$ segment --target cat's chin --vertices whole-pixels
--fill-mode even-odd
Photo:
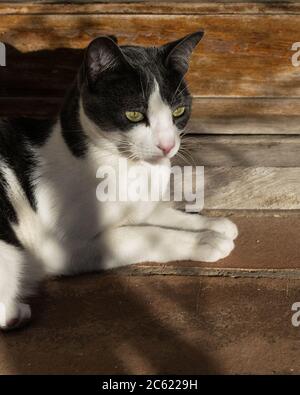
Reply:
[[[126,158],[130,161],[137,163],[141,162],[146,163],[153,164],[151,165],[158,164],[162,164],[170,161],[170,159],[168,157],[164,156],[143,157],[142,156],[140,157],[131,158],[125,157]]]
[[[165,156],[156,156],[158,157],[153,157],[145,159],[142,160],[145,162],[147,162],[153,165],[165,164],[170,162],[170,158],[169,158]]]

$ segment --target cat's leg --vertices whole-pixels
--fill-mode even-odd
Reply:
[[[106,248],[110,253],[102,263],[102,268],[107,269],[132,264],[151,261],[161,263],[178,260],[190,260],[208,262],[213,262],[226,257],[231,252],[234,247],[233,241],[225,237],[221,234],[210,230],[199,232],[192,232],[162,228],[153,226],[124,226],[108,231],[103,235]]]
[[[224,236],[234,240],[238,236],[238,231],[237,227],[233,222],[226,218],[212,218],[204,216],[197,214],[193,214],[180,211],[161,204],[156,209],[147,220],[147,224],[148,223],[152,225],[165,227],[186,230],[196,231],[200,231],[205,229],[214,231],[223,234]]]
[[[26,257],[24,251],[21,249],[3,241],[0,241],[0,329],[5,330],[10,330],[24,325],[31,319],[31,310],[29,305],[22,303],[24,281],[24,272],[26,268]]]

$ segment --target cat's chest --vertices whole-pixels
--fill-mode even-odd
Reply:
[[[112,162],[100,165],[92,170],[84,163],[73,164],[72,168],[65,167],[63,171],[54,170],[45,172],[36,190],[39,216],[46,227],[58,234],[62,234],[69,238],[89,239],[104,229],[126,223],[132,223],[145,220],[159,203],[168,187],[170,170],[168,165],[155,165],[143,164],[139,166],[131,166],[122,161]]]

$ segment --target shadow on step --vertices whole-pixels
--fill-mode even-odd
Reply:
[[[0,339],[1,360],[0,365],[0,373],[116,373],[120,374],[139,373],[210,373],[219,372],[216,363],[207,354],[209,346],[204,344],[201,338],[204,333],[200,323],[203,319],[200,306],[205,303],[200,287],[192,281],[171,277],[144,277],[103,274],[97,274],[49,282],[41,298],[35,301],[33,307],[34,320],[30,326],[19,332],[5,334]]]

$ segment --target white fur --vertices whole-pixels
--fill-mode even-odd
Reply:
[[[29,289],[26,285],[26,278],[25,271],[27,270],[29,276],[31,268],[27,267],[26,255],[21,250],[2,241],[0,241],[0,318],[0,328],[5,329],[10,329],[11,326],[16,327],[24,321],[29,319],[31,315],[30,307],[19,302],[22,298],[30,294]]]
[[[140,124],[134,127],[129,137],[133,146],[132,148],[137,157],[142,160],[148,160],[154,158],[159,159],[165,157],[165,155],[159,147],[174,146],[171,151],[167,154],[166,158],[170,159],[177,153],[180,146],[179,132],[173,122],[172,111],[170,107],[162,100],[158,83],[154,80],[154,89],[149,98],[147,117],[150,125]]]
[[[96,198],[97,180],[96,175],[98,167],[108,164],[118,171],[119,155],[115,142],[99,129],[86,115],[81,104],[80,120],[84,130],[90,140],[86,159],[74,157],[63,140],[59,122],[55,125],[51,137],[37,152],[38,167],[35,173],[37,210],[33,211],[13,171],[2,165],[2,170],[9,187],[7,192],[19,219],[18,224],[13,226],[16,235],[24,247],[24,251],[0,241],[0,327],[7,329],[10,322],[17,320],[19,325],[30,317],[30,310],[26,305],[20,304],[24,296],[30,294],[36,283],[47,275],[64,275],[110,268],[146,261],[166,262],[179,259],[212,262],[225,257],[230,253],[234,246],[233,240],[237,235],[236,226],[226,219],[212,219],[178,212],[160,202],[99,202]],[[153,171],[157,179],[170,168],[170,159],[177,151],[180,145],[179,134],[173,123],[171,110],[162,100],[157,82],[150,97],[148,118],[150,122],[149,126],[136,126],[131,133],[131,147],[140,164],[149,172]],[[166,157],[157,146],[175,143],[175,147]],[[136,163],[128,160],[129,167]],[[118,139],[123,137],[119,132]]]

